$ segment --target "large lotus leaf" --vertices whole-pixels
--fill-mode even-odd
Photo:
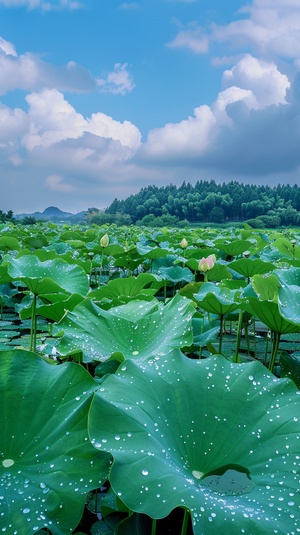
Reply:
[[[241,307],[254,316],[258,318],[271,330],[275,332],[280,334],[284,334],[296,332],[299,332],[300,326],[295,325],[295,323],[284,318],[281,313],[279,309],[279,305],[275,302],[271,301],[261,301],[255,297],[249,297],[241,302]]]
[[[288,377],[293,380],[296,385],[300,390],[300,356],[299,352],[291,355],[286,351],[282,351],[280,357],[280,377]]]
[[[281,284],[284,285],[296,286],[300,286],[300,268],[298,267],[290,267],[289,269],[285,269],[275,270],[274,273],[278,278]]]
[[[175,284],[181,282],[191,282],[194,280],[194,276],[190,269],[186,267],[184,268],[180,266],[172,266],[168,267],[162,267],[156,272],[160,280],[169,281]]]
[[[300,287],[293,285],[289,286],[285,285],[279,288],[278,295],[278,302],[279,310],[281,314],[285,319],[298,325],[300,330]]]
[[[107,311],[100,308],[88,299],[82,302],[59,323],[53,327],[53,334],[63,331],[64,335],[57,348],[63,355],[67,354],[77,348],[82,350],[84,354],[84,361],[88,362],[92,360],[107,360],[114,352],[121,352],[125,359],[132,358],[144,359],[154,355],[163,355],[169,352],[172,348],[185,346],[192,344],[192,335],[191,320],[195,309],[190,300],[180,296],[175,296],[166,306],[154,301],[149,302],[143,301],[132,301],[125,305],[114,307]]]
[[[197,294],[194,294],[194,297],[198,303],[201,308],[208,312],[220,315],[224,315],[232,312],[241,306],[240,305],[235,298],[237,291],[233,290],[229,290],[228,288],[217,286],[212,283],[204,283]]]
[[[5,236],[3,236],[0,237],[0,249],[1,251],[14,250],[19,251],[20,247],[19,242],[16,237],[3,235]]]
[[[228,256],[234,257],[243,253],[247,250],[251,250],[251,249],[253,245],[252,243],[246,240],[234,240],[229,243],[223,243],[219,242],[215,245],[218,249],[222,251]]]
[[[46,295],[40,295],[39,300],[37,304],[36,311],[37,315],[41,316],[56,322],[59,322],[66,313],[66,311],[72,311],[79,303],[83,301],[84,297],[82,295],[74,293],[75,294],[69,295],[58,293],[54,293]],[[32,314],[32,299],[30,300],[26,299],[25,303],[25,307],[20,309],[20,315],[21,319],[26,319],[31,318]]]
[[[230,268],[244,276],[248,278],[252,277],[256,274],[264,274],[274,270],[276,266],[270,262],[265,262],[258,258],[253,260],[249,258],[243,258],[232,262],[229,265]]]
[[[286,379],[280,380],[267,373],[264,366],[257,362],[240,364],[232,363],[221,356],[195,361],[176,353],[142,367],[130,360],[122,365],[116,375],[108,377],[95,396],[91,408],[89,422],[90,439],[97,450],[110,452],[114,459],[109,478],[114,491],[131,510],[157,518],[165,517],[176,507],[181,506],[191,510],[194,535],[217,535],[221,533],[261,535],[296,533],[300,528],[300,459],[299,452],[300,430],[300,395],[292,381]]]
[[[174,264],[177,260],[178,259],[178,255],[170,254],[169,255],[155,259],[152,264],[152,270],[153,272],[157,272],[159,274],[160,269],[164,267],[169,267],[174,266]]]
[[[125,253],[124,249],[121,245],[112,243],[107,246],[108,247],[102,247],[99,243],[98,245],[93,247],[92,250],[95,254],[97,253],[101,255],[103,254],[106,256],[112,256],[116,257]]]
[[[44,247],[48,245],[48,241],[46,237],[45,236],[40,234],[35,234],[37,235],[27,237],[23,240],[23,244],[27,247],[29,247],[34,249],[38,249]]]
[[[280,287],[280,283],[278,279],[274,273],[268,276],[264,276],[258,274],[253,276],[252,283],[253,288],[261,300],[265,300],[277,302],[278,292]]]
[[[231,279],[232,277],[231,273],[228,271],[227,266],[217,263],[213,266],[213,268],[207,272],[207,277],[209,281],[220,281],[226,279]]]
[[[102,299],[107,298],[113,300],[117,299],[121,296],[124,296],[134,298],[138,296],[145,287],[157,280],[154,276],[148,273],[142,273],[135,277],[121,278],[112,280],[108,282],[108,284],[92,292],[90,292],[89,296],[97,301],[101,301]]]
[[[169,251],[165,249],[158,247],[140,246],[142,245],[138,246],[137,247],[137,251],[140,255],[152,260],[155,260],[162,257],[166,257],[169,253]]]
[[[97,385],[84,368],[74,363],[68,363],[57,366],[50,365],[35,354],[22,350],[1,352],[0,361],[0,419],[1,423],[0,448],[0,532],[19,535],[29,535],[44,527],[48,527],[54,535],[64,535],[76,527],[82,515],[87,492],[100,486],[106,478],[110,456],[106,455],[95,455],[95,450],[87,439],[87,421],[91,400]]]
[[[291,258],[300,258],[300,249],[299,245],[292,244],[289,240],[281,236],[272,244],[283,254]]]
[[[62,289],[69,293],[78,293],[82,295],[86,295],[89,288],[88,278],[83,269],[76,265],[71,265],[60,259],[56,259],[40,262],[36,255],[33,254],[9,259],[9,264],[7,268],[9,275],[15,280],[23,282],[29,288],[31,292],[37,295],[50,293],[61,292]]]

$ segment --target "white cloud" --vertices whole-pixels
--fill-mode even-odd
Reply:
[[[202,54],[208,52],[208,38],[204,31],[202,27],[197,25],[193,23],[188,24],[188,25],[181,27],[177,35],[174,40],[168,43],[169,48],[186,48],[197,54]]]
[[[13,45],[9,42],[0,37],[0,54],[2,54],[14,56],[16,57],[17,55],[16,51]]]
[[[85,7],[83,3],[79,1],[75,0],[14,0],[0,0],[0,5],[3,5],[8,8],[13,7],[26,7],[29,9],[33,9],[38,8],[44,11],[49,11],[58,10],[66,8],[73,10],[81,9]]]
[[[0,143],[5,146],[11,146],[16,144],[19,137],[25,134],[28,128],[28,120],[27,116],[25,112],[19,108],[12,110],[6,106],[5,106],[0,103]]]
[[[291,86],[287,76],[281,73],[274,63],[258,60],[247,53],[231,70],[224,71],[223,80],[224,90],[219,93],[217,98],[211,107],[201,106],[194,110],[195,116],[174,124],[168,124],[161,128],[150,131],[147,141],[141,151],[142,157],[161,160],[187,161],[194,158],[206,158],[206,153],[210,152],[215,143],[223,134],[226,129],[234,129],[237,119],[232,110],[234,106],[239,105],[239,109],[245,109],[248,113],[252,110],[266,109],[273,105],[286,105],[286,91]]]
[[[173,159],[191,158],[196,157],[205,152],[210,141],[212,133],[216,124],[216,120],[214,115],[208,106],[200,106],[194,110],[194,116],[182,121],[179,123],[170,123],[159,129],[150,130],[146,144],[143,148],[142,153],[146,158],[154,158],[160,160],[175,158]]]
[[[28,118],[30,124],[27,134],[23,136],[22,143],[29,151],[39,147],[47,148],[63,141],[74,139],[78,139],[86,133],[89,133],[100,138],[109,139],[118,142],[124,150],[123,157],[127,157],[129,150],[136,150],[140,143],[141,135],[138,129],[131,123],[127,121],[121,123],[102,113],[92,114],[91,118],[86,119],[73,108],[65,99],[62,93],[54,89],[50,90],[45,90],[39,93],[33,93],[27,96],[26,100],[29,105]],[[95,151],[92,147],[91,154]]]
[[[90,92],[98,90],[107,93],[123,95],[133,90],[135,86],[132,76],[128,70],[128,63],[123,64],[116,63],[113,71],[108,73],[105,79],[96,79],[88,70],[72,61],[61,67],[57,67],[40,59],[37,55],[27,52],[19,57],[13,45],[0,37],[0,95],[16,89],[28,91],[40,90],[46,88],[54,88],[65,91],[82,92]]]
[[[28,52],[19,56],[11,43],[0,38],[0,94],[5,94],[10,91],[15,89],[19,89],[27,91],[39,89],[46,87],[51,88],[55,87],[62,90],[72,90],[76,92],[82,92],[95,90],[97,86],[95,78],[84,68],[78,65],[74,62],[70,62],[66,65],[62,67],[56,67],[43,61],[37,56]]]
[[[133,79],[131,75],[127,70],[128,64],[126,63],[122,64],[116,63],[113,71],[108,73],[105,79],[99,79],[97,82],[102,92],[116,94],[121,94],[123,95],[133,90],[135,86]]]
[[[253,0],[252,4],[240,10],[243,17],[225,26],[214,25],[212,29],[212,39],[221,42],[229,42],[235,47],[249,45],[253,47],[255,51],[260,54],[271,55],[292,59],[296,59],[300,58],[300,4],[298,0]]]
[[[246,54],[233,68],[224,72],[223,77],[223,85],[226,87],[237,86],[245,90],[250,90],[253,94],[259,107],[265,107],[274,104],[286,104],[286,93],[290,86],[290,83],[286,75],[281,73],[273,62],[269,62],[255,58],[249,54]]]

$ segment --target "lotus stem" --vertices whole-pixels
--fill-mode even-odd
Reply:
[[[266,365],[267,360],[267,356],[268,350],[269,340],[268,335],[269,337],[269,332],[267,332],[266,339],[265,352],[263,362],[264,365]]]
[[[245,333],[245,337],[247,348],[247,353],[249,356],[250,352],[250,347],[249,334],[248,323],[246,320],[244,328]]]
[[[220,326],[219,343],[219,351],[220,355],[222,353],[222,349],[223,333],[223,329],[224,315],[221,314],[220,317]]]
[[[274,369],[277,355],[280,341],[280,333],[279,333],[272,331],[272,348],[271,357],[269,365],[269,370],[272,372],[270,373],[274,373]]]
[[[30,338],[30,351],[35,351],[36,349],[36,329],[37,325],[36,310],[36,306],[37,298],[36,294],[33,294],[32,311],[31,321]]]
[[[236,345],[236,350],[234,362],[238,363],[238,359],[240,344],[242,330],[243,316],[243,311],[241,308],[239,311],[239,315],[237,328]]]
[[[156,519],[152,519],[151,535],[156,535],[156,531],[157,521]]]
[[[254,316],[253,321],[253,328],[254,344],[254,353],[256,356],[256,320]]]
[[[185,535],[187,534],[187,530],[189,518],[189,511],[186,509],[185,508],[184,514],[182,526],[181,535]]]

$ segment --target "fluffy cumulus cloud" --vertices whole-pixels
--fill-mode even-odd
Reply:
[[[105,79],[93,77],[91,73],[83,67],[78,65],[73,61],[62,67],[57,67],[40,59],[37,55],[27,52],[21,55],[18,55],[14,45],[0,37],[0,96],[10,91],[16,89],[27,91],[37,90],[45,88],[54,88],[65,91],[82,92],[90,92],[98,90],[103,92],[123,95],[133,90],[135,86],[133,79],[128,69],[128,64],[115,64],[113,71],[109,72]]]
[[[124,150],[124,154],[127,158],[130,150],[136,150],[140,143],[141,137],[139,130],[131,123],[127,121],[121,123],[102,113],[97,113],[86,119],[74,109],[59,91],[47,89],[39,93],[32,93],[26,97],[29,107],[28,115],[29,127],[28,132],[22,137],[22,143],[25,148],[31,151],[37,147],[47,148],[63,141],[81,138],[85,133],[89,133],[100,138],[108,139],[118,142]],[[93,147],[89,150],[93,153]]]
[[[253,0],[252,4],[248,5],[241,10],[241,18],[225,26],[214,25],[212,29],[212,39],[222,42],[230,42],[236,49],[238,45],[245,46],[252,46],[255,52],[264,55],[271,55],[299,60],[300,56],[300,6],[298,0]]]
[[[66,66],[60,67],[56,67],[43,61],[36,55],[27,52],[19,56],[16,51],[14,46],[9,42],[0,37],[0,94],[2,95],[14,89],[19,89],[29,91],[46,87],[50,88],[55,87],[62,90],[72,90],[76,92],[83,92],[95,90],[97,86],[97,82],[89,72],[84,68],[77,65],[73,62],[69,62]]]
[[[224,135],[224,127],[234,128],[235,119],[232,114],[232,106],[238,103],[248,112],[263,109],[273,105],[287,104],[286,93],[290,86],[287,76],[279,72],[275,64],[259,60],[247,54],[232,69],[224,71],[223,78],[224,90],[220,92],[217,98],[211,106],[200,106],[194,110],[194,116],[175,124],[168,124],[162,128],[153,130],[149,133],[147,142],[143,148],[143,153],[148,157],[166,160],[171,158],[180,161],[191,158],[201,158],[214,147],[218,139]],[[248,114],[246,120],[250,120]],[[274,115],[278,112],[273,110]]]
[[[228,87],[236,86],[246,90],[250,90],[256,100],[257,106],[262,108],[274,104],[286,104],[286,93],[290,86],[290,83],[287,76],[281,73],[273,62],[264,61],[247,54],[231,69],[224,72],[223,77],[223,86]]]

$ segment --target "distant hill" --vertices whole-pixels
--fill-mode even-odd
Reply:
[[[86,221],[86,212],[81,212],[74,214],[69,212],[65,212],[56,207],[52,206],[47,208],[42,212],[26,213],[18,214],[14,214],[14,218],[18,220],[24,219],[24,218],[29,216],[34,217],[37,221],[42,220],[56,222],[62,222],[62,221],[66,222],[75,223],[83,221]]]

